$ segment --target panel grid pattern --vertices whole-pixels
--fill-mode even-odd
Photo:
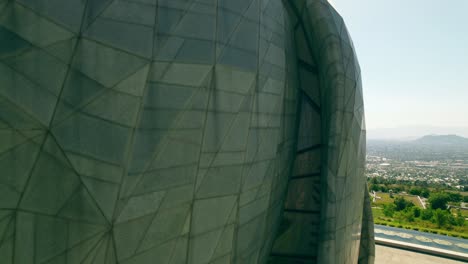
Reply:
[[[277,243],[277,231],[283,228],[282,216],[310,223],[310,237],[314,237],[313,257],[320,256],[319,226],[324,209],[323,176],[328,166],[324,159],[325,137],[334,133],[323,129],[325,95],[310,88],[324,85],[316,53],[301,54],[309,38],[305,20],[299,20],[287,10],[290,6],[275,0],[0,0],[0,263],[46,263],[123,264],[158,263],[177,264],[266,263]],[[305,187],[312,194],[299,206],[293,205],[299,191]],[[358,149],[359,142],[354,142],[349,151]],[[355,186],[352,192],[362,190],[362,186]]]

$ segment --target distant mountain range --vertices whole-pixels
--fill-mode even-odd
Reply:
[[[448,159],[453,160],[468,160],[468,138],[457,135],[450,134],[442,135],[437,135],[431,134],[411,140],[400,140],[378,139],[368,139],[366,145],[368,155],[384,157],[391,159],[406,161],[413,161],[418,160],[429,161],[444,160]]]
[[[456,135],[427,135],[413,141],[410,143],[428,145],[451,146],[468,146],[468,138],[463,137]]]
[[[414,139],[410,139],[406,138],[402,139],[376,139],[368,138],[367,142],[371,144],[397,145],[416,146],[432,146],[436,147],[438,146],[459,147],[457,146],[464,147],[468,147],[468,138],[457,135],[452,134],[446,135],[442,135],[430,134],[432,135],[427,135]]]
[[[418,139],[426,135],[453,135],[455,134],[463,137],[468,138],[468,127],[449,127],[427,126],[409,126],[405,127],[381,128],[371,129],[367,129],[367,139],[388,140],[399,140],[410,141]]]

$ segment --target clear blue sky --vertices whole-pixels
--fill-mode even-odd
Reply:
[[[367,129],[427,125],[445,127],[468,127],[468,0],[449,0],[445,1],[427,0],[329,0],[343,17],[353,40],[362,70]]]

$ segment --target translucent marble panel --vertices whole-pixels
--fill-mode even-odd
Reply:
[[[90,0],[86,1],[32,0],[0,1],[0,172],[0,263],[170,264],[287,263],[373,263],[372,218],[364,183],[365,128],[360,69],[343,20],[325,0]]]

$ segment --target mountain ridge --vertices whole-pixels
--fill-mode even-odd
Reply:
[[[431,135],[426,135],[412,141],[412,143],[418,144],[433,145],[468,145],[468,138],[463,137],[455,134],[440,135],[436,134],[429,134]]]
[[[468,138],[468,127],[449,127],[427,126],[402,126],[400,127],[378,128],[371,128],[367,129],[366,133],[368,139],[385,140],[412,141],[420,138],[426,135],[436,134],[437,135],[442,135],[455,134],[464,137]]]

